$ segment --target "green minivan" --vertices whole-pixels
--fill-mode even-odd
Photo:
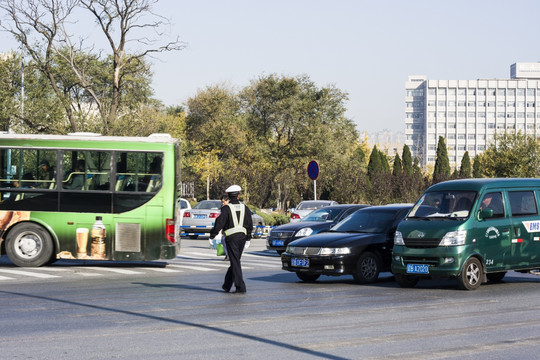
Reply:
[[[539,213],[540,179],[509,179],[469,179],[448,181],[436,184],[428,188],[398,227],[394,237],[394,244],[391,267],[397,282],[402,287],[414,287],[420,278],[456,278],[460,288],[473,291],[486,281],[501,281],[508,270],[524,272],[540,268],[540,217]]]

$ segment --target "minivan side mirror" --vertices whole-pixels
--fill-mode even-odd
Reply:
[[[478,216],[478,220],[481,220],[491,218],[493,217],[493,209],[483,209],[479,211]]]

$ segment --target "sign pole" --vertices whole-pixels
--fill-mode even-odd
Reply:
[[[314,185],[314,200],[317,200],[317,191],[316,184],[316,180],[313,181]]]

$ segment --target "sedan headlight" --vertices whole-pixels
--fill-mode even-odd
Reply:
[[[459,231],[454,231],[446,233],[439,244],[439,246],[453,246],[464,245],[466,240],[466,235],[467,231],[465,230],[457,230]]]
[[[350,254],[351,252],[350,248],[342,247],[344,248],[321,248],[319,251],[318,255],[341,255]]]
[[[404,242],[402,234],[400,231],[396,231],[394,237],[394,245],[405,245]]]
[[[292,254],[294,254],[295,251],[295,247],[293,246],[287,246],[286,248],[286,252]]]
[[[312,228],[308,227],[301,229],[295,234],[295,237],[303,237],[308,236],[313,233],[313,232]]]

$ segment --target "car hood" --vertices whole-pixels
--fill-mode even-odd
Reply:
[[[355,233],[333,232],[327,232],[305,237],[289,243],[289,246],[314,247],[340,247],[362,245],[369,243],[381,243],[386,241],[386,234],[382,233]]]
[[[329,229],[333,224],[333,222],[303,222],[302,221],[298,222],[285,224],[278,226],[273,229],[275,231],[297,231],[304,228],[321,229],[327,228]]]

